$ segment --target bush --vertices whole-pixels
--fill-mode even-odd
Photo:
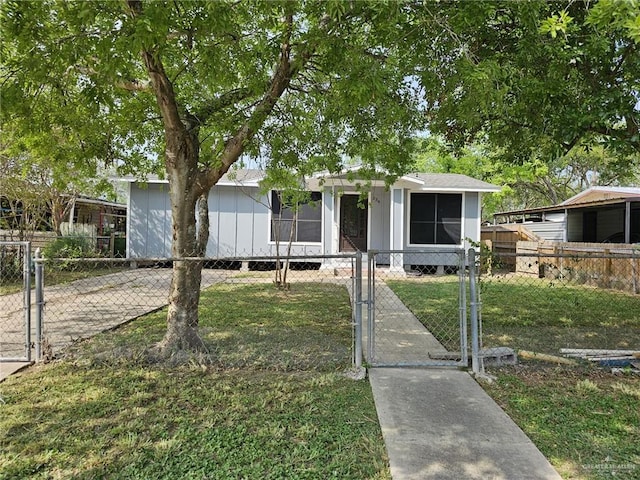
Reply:
[[[22,279],[23,271],[23,266],[22,257],[15,252],[3,246],[4,247],[0,247],[0,285],[13,283]]]
[[[43,249],[43,255],[45,259],[49,261],[51,266],[61,269],[74,269],[78,264],[74,262],[56,262],[57,259],[69,259],[90,258],[98,256],[93,242],[89,237],[77,236],[68,236],[57,238]]]

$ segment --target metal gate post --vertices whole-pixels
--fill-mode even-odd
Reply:
[[[42,342],[44,299],[44,262],[41,256],[40,248],[37,248],[35,255],[35,288],[36,310],[36,323],[35,328],[36,336],[35,349],[37,362],[42,361]]]
[[[471,247],[468,251],[469,271],[470,282],[469,284],[470,302],[471,324],[471,339],[472,361],[472,370],[475,375],[481,373],[480,368],[479,345],[478,305],[476,269],[476,251]]]
[[[465,253],[462,249],[458,254],[459,276],[459,293],[460,325],[459,323],[460,332],[461,362],[463,365],[468,366],[468,343],[467,320],[467,313],[466,290],[465,280],[466,262]]]
[[[24,249],[23,262],[23,275],[24,295],[23,306],[24,304],[25,326],[25,355],[27,363],[31,361],[31,250],[29,241],[22,244]]]
[[[355,346],[354,350],[355,358],[355,367],[359,369],[362,367],[362,252],[356,252],[355,275]]]
[[[373,363],[374,359],[375,313],[375,252],[369,250],[368,255],[368,301],[367,303],[368,319],[367,352],[368,362]]]

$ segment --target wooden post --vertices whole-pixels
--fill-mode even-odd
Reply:
[[[611,256],[610,258],[611,253],[609,249],[605,249],[604,254],[606,258],[604,260],[604,285],[610,288],[612,283],[612,261]]]
[[[111,232],[109,242],[109,248],[110,258],[114,258],[115,256],[115,233],[113,232]]]
[[[639,264],[635,249],[632,252],[631,264],[632,274],[632,292],[635,294],[640,294],[640,281]]]

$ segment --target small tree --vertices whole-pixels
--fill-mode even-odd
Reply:
[[[291,253],[297,226],[299,208],[304,205],[312,204],[311,193],[305,189],[305,178],[302,173],[289,170],[277,169],[273,165],[265,171],[265,175],[261,180],[257,198],[242,189],[242,191],[255,201],[266,207],[271,213],[271,234],[275,248],[275,265],[274,284],[279,288],[288,289],[287,275],[289,270]],[[283,243],[285,247],[285,261],[281,260]],[[232,171],[231,176],[235,176]]]

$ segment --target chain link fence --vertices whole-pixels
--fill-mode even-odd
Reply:
[[[0,361],[31,361],[31,303],[30,244],[26,242],[2,242],[0,244]]]
[[[461,249],[436,249],[420,251],[369,251],[368,287],[370,304],[369,315],[368,361],[373,365],[396,366],[466,366],[468,357],[467,326],[467,271],[466,252]]]
[[[202,361],[232,367],[266,364],[285,369],[297,362],[319,363],[336,362],[345,357],[355,359],[355,256],[347,255],[323,257],[274,257],[183,259],[139,259],[79,258],[35,259],[36,269],[42,265],[44,285],[43,323],[40,343],[36,342],[31,346],[38,349],[37,358],[46,361],[60,355],[73,354],[75,346],[101,332],[108,331],[146,315],[140,324],[140,343],[147,346],[161,340],[166,326],[165,320],[174,262],[203,262],[201,288],[199,333],[206,348]],[[127,345],[108,351],[101,351],[100,339],[93,341],[97,357],[109,361],[143,355],[142,350]],[[278,320],[279,316],[288,317],[287,308],[297,308],[305,316],[302,329]],[[351,342],[335,344],[330,330],[349,329]],[[292,358],[292,352],[308,342],[309,336],[314,347],[306,350],[304,360],[298,353]],[[329,322],[325,327],[304,329],[304,323]]]
[[[531,252],[514,255],[499,255],[483,250],[480,260],[479,293],[481,305],[481,334],[482,346],[487,352],[503,346],[516,350],[521,358],[535,358],[560,363],[594,362],[605,367],[620,368],[638,368],[640,360],[640,252],[615,253],[613,247],[607,252],[573,252],[569,254],[556,251],[545,254]]]
[[[591,361],[616,368],[634,367],[640,348],[640,255],[615,253],[582,255],[533,254],[505,257],[483,251],[474,263],[472,254],[455,249],[432,251],[374,251],[361,255],[179,259],[183,261],[203,261],[200,330],[212,360],[230,367],[264,363],[268,357],[283,369],[294,362],[333,362],[341,355],[350,355],[357,366],[363,357],[372,365],[467,365],[471,357],[474,372],[482,368],[476,362],[509,361],[530,356],[561,362]],[[173,259],[51,258],[29,263],[28,244],[0,244],[2,272],[0,279],[0,360],[29,360],[33,350],[37,359],[46,360],[70,350],[80,341],[162,309],[168,305]],[[165,312],[158,312],[153,323],[140,326],[140,344],[163,339]],[[351,345],[331,343],[331,328],[351,329]],[[301,308],[299,316],[310,322],[293,325],[277,321],[293,308]],[[36,283],[38,268],[42,268],[44,297],[39,299],[30,286]],[[105,357],[129,356],[141,353],[123,347],[121,351],[102,352]],[[311,335],[314,348],[292,359],[292,353],[308,342]],[[265,321],[247,320],[249,311]],[[232,324],[215,323],[222,316]],[[328,321],[317,329],[310,324]],[[472,274],[478,265],[479,275]],[[42,330],[32,333],[41,324]]]

